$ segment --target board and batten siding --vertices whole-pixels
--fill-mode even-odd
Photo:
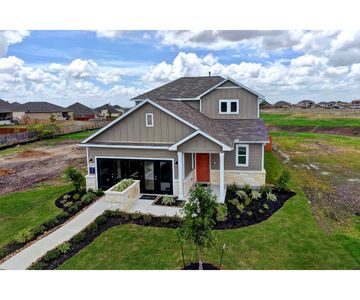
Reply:
[[[222,151],[222,147],[203,136],[199,134],[194,137],[190,139],[182,144],[178,146],[178,151],[194,153],[201,153],[218,152]]]
[[[191,127],[176,119],[165,112],[150,104],[146,103],[132,113],[121,120],[117,123],[95,137],[90,141],[95,142],[105,142],[112,143],[110,142],[143,143],[160,143],[169,144],[177,142],[194,131]],[[154,127],[146,127],[145,120],[145,113],[153,113]]]
[[[217,119],[258,119],[258,96],[242,88],[233,88],[231,85],[229,88],[221,89],[215,89],[201,98],[201,112],[210,118]],[[239,114],[219,114],[219,99],[239,99]]]
[[[262,171],[262,150],[263,144],[249,144],[249,167],[236,167],[236,143],[233,150],[228,152],[224,152],[224,166],[225,170],[233,170],[256,171]],[[211,168],[217,170],[219,169],[219,154],[211,154]]]

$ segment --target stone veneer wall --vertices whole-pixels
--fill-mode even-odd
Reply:
[[[85,176],[86,182],[86,190],[93,189],[94,191],[97,190],[96,185],[96,176],[94,175],[87,175]]]
[[[225,170],[224,173],[224,180],[226,185],[228,185],[234,183],[241,186],[248,184],[253,187],[257,187],[261,186],[265,184],[266,176],[266,171],[243,171]],[[210,170],[210,178],[211,184],[216,184],[217,186],[220,182],[220,171],[218,170],[212,170],[214,169]]]

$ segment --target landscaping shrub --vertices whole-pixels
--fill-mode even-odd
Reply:
[[[236,193],[238,189],[238,187],[235,183],[231,183],[233,184],[228,185],[227,189],[231,192],[234,193]]]
[[[72,199],[76,201],[80,199],[80,195],[81,194],[77,193],[73,195]]]
[[[78,210],[79,212],[80,206],[81,205],[78,201],[77,203],[75,203],[71,206],[70,206],[68,210],[69,212],[69,213],[73,214],[77,212]]]
[[[253,212],[252,211],[248,211],[246,212],[248,216],[252,216],[253,214]]]
[[[62,244],[58,246],[58,250],[59,250],[61,254],[65,254],[71,250],[71,244],[69,242],[66,242],[62,243]]]
[[[97,195],[94,193],[89,191],[81,197],[81,201],[86,204],[88,204],[92,202],[96,199],[97,199]]]
[[[83,232],[81,232],[79,233],[72,238],[72,240],[74,243],[78,243],[83,242],[86,238],[86,234]]]
[[[249,195],[250,194],[252,189],[251,188],[249,184],[245,184],[243,187],[243,189],[246,193],[247,194]]]
[[[95,219],[95,223],[99,225],[102,225],[106,223],[107,219],[108,218],[104,215],[101,215],[99,216]]]
[[[246,207],[251,204],[252,200],[252,198],[248,196],[246,196],[245,199],[244,203],[245,207]]]
[[[272,191],[271,187],[267,186],[268,185],[264,185],[260,187],[259,192],[263,195],[265,196],[266,194]]]
[[[37,226],[33,228],[32,229],[31,231],[35,237],[40,235],[44,232],[46,231],[46,227],[44,225],[40,225],[38,226]]]
[[[250,195],[251,199],[253,200],[257,200],[261,198],[261,194],[260,192],[256,190],[252,190],[252,191]]]
[[[95,193],[98,197],[100,197],[104,195],[104,191],[102,189],[98,189]]]
[[[99,227],[97,223],[95,222],[96,223],[91,223],[87,228],[87,230],[91,233],[96,233]]]
[[[49,250],[42,258],[43,261],[47,263],[51,262],[60,257],[62,253],[60,251],[58,248],[54,248],[56,249]]]
[[[65,172],[65,177],[72,181],[72,185],[73,184],[76,191],[79,192],[85,185],[85,178],[79,170],[71,166],[70,166],[66,168],[64,174]]]
[[[228,209],[227,211],[227,206],[224,204],[219,204],[216,209],[216,220],[219,222],[223,222],[227,219]]]
[[[259,213],[263,214],[265,212],[261,209],[259,209]]]
[[[276,188],[280,191],[287,191],[289,190],[288,185],[289,182],[291,177],[289,172],[287,170],[283,170],[282,174],[280,176],[277,181],[276,186]]]
[[[236,194],[239,199],[244,199],[247,195],[247,193],[243,190],[240,190],[236,191]]]
[[[134,183],[134,180],[132,179],[125,179],[121,180],[119,184],[114,188],[114,191],[121,192],[125,190],[127,188],[132,184]]]
[[[61,222],[63,222],[69,218],[69,213],[67,212],[63,212],[65,211],[61,212],[55,217],[56,221],[60,223]]]
[[[143,215],[139,212],[135,212],[131,214],[131,218],[134,220],[137,220]]]
[[[161,219],[161,223],[164,224],[168,224],[170,222],[170,218],[167,216],[162,216]]]
[[[166,205],[171,205],[175,203],[175,199],[171,196],[167,195],[168,196],[163,196],[161,202],[163,205],[168,206]]]
[[[124,214],[128,215],[129,214],[122,211],[116,210],[106,210],[103,214],[106,218],[113,217],[121,217],[123,213]]]
[[[150,224],[152,220],[152,215],[148,214],[144,214],[146,215],[143,215],[143,220],[146,224]]]
[[[57,226],[59,223],[58,219],[56,217],[52,219],[43,223],[42,225],[46,227],[47,230],[51,229]]]
[[[267,200],[275,202],[276,200],[277,202],[277,198],[276,195],[271,192],[268,192],[266,195]]]
[[[268,210],[269,208],[268,204],[264,203],[266,204],[263,204],[263,207]]]
[[[44,270],[46,268],[47,264],[41,261],[34,263],[31,267],[31,269],[36,270]]]
[[[30,241],[34,238],[34,234],[29,230],[23,230],[19,232],[15,239],[15,242],[18,244],[22,244],[26,243]]]

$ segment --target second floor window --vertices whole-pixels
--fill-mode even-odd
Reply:
[[[154,124],[153,113],[146,113],[145,116],[146,127],[154,127]]]
[[[222,99],[220,100],[219,101],[219,114],[239,114],[239,99]]]

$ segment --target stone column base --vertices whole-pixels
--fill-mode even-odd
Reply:
[[[265,184],[266,176],[266,171],[245,171],[229,170],[225,170],[224,173],[225,184],[228,185],[234,183],[241,186],[248,184],[252,187],[259,187]],[[214,184],[219,185],[220,183],[220,174],[219,170],[211,170],[210,172],[210,176],[211,184]]]
[[[86,190],[87,190],[91,189],[95,191],[96,189],[97,191],[96,182],[96,176],[92,175],[87,175],[85,176],[86,182]]]

